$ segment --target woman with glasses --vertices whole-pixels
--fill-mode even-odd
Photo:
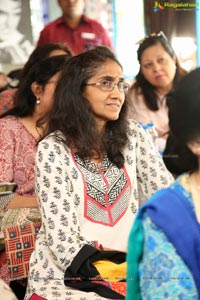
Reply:
[[[122,68],[111,50],[103,46],[99,46],[71,58],[64,66],[64,70],[56,88],[54,102],[52,109],[44,120],[49,124],[44,139],[39,143],[36,158],[36,191],[42,215],[42,226],[36,241],[36,246],[31,258],[28,287],[25,299],[29,299],[33,293],[49,300],[62,299],[85,299],[89,300],[112,299],[124,299],[126,290],[126,267],[125,258],[127,246],[127,238],[135,215],[139,206],[139,191],[142,190],[147,198],[159,189],[168,186],[173,180],[171,174],[166,169],[161,158],[149,140],[143,128],[133,120],[129,122],[126,115],[127,105],[125,98],[128,90],[128,85],[124,79]]]
[[[165,147],[169,129],[168,122],[168,107],[170,104],[167,100],[167,94],[172,91],[176,84],[186,73],[179,65],[176,55],[163,32],[150,35],[139,42],[139,46],[137,52],[138,59],[140,66],[139,72],[137,74],[128,94],[129,108],[129,117],[133,118],[141,123],[146,130],[150,133],[157,148],[162,153]]]

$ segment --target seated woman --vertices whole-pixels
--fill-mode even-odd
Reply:
[[[176,143],[175,148],[178,159],[176,163],[180,163],[179,170],[186,170],[188,171],[180,175],[172,186],[156,193],[141,207],[135,221],[129,237],[127,258],[128,270],[127,274],[128,286],[126,300],[132,300],[171,299],[176,300],[180,299],[195,300],[200,299],[200,188],[200,124],[199,120],[200,112],[200,69],[198,68],[187,75],[180,83],[175,91],[173,104],[169,112],[169,121],[171,135]]]
[[[19,83],[22,72],[23,70],[23,74],[26,74],[33,64],[38,63],[48,57],[60,55],[73,55],[70,51],[64,44],[60,43],[50,43],[45,45],[39,46],[33,51],[23,69],[18,69],[11,71],[7,75],[0,73],[0,115],[4,113],[12,108],[14,104],[14,99]]]
[[[20,80],[20,84],[16,95],[14,107],[0,117],[0,183],[7,182],[16,184],[16,190],[12,193],[0,193],[0,234],[1,248],[4,241],[3,229],[12,226],[32,222],[36,222],[41,219],[37,201],[35,194],[34,181],[34,171],[35,155],[38,141],[41,136],[42,132],[37,126],[37,120],[46,112],[51,109],[54,90],[58,79],[61,73],[62,67],[68,56],[64,55],[50,57],[43,61],[33,64]],[[1,268],[1,276],[8,280],[10,279],[6,268]],[[0,254],[1,266],[7,267],[3,250]]]
[[[163,152],[168,134],[169,129],[168,122],[168,108],[169,104],[165,96],[174,88],[176,84],[186,73],[179,65],[177,58],[173,49],[164,34],[161,31],[160,33],[151,35],[143,39],[140,43],[137,52],[140,69],[128,93],[129,109],[129,117],[134,119],[141,123],[144,127],[151,135],[156,146],[161,153]]]
[[[171,174],[166,170],[161,157],[153,146],[143,128],[133,120],[129,122],[126,115],[127,105],[125,98],[128,86],[124,79],[122,67],[111,50],[103,46],[99,46],[73,57],[66,63],[56,89],[53,107],[45,119],[48,126],[44,138],[39,143],[36,158],[36,191],[42,215],[42,226],[37,237],[35,249],[31,257],[27,291],[25,299],[29,299],[33,293],[50,300],[60,299],[64,300],[71,299],[82,300],[123,299],[126,291],[125,274],[126,276],[125,256],[127,245],[127,238],[136,212],[139,206],[138,190],[140,186],[147,198],[157,190],[168,186],[173,180]]]

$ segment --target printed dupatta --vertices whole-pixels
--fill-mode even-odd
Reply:
[[[134,298],[134,300],[141,300],[138,271],[139,267],[139,263],[142,257],[144,237],[143,234],[143,228],[141,218],[144,212],[147,212],[154,224],[162,230],[170,241],[174,246],[178,254],[188,267],[193,275],[200,299],[200,225],[197,221],[195,213],[191,208],[191,206],[184,194],[186,192],[182,186],[177,182],[171,187],[158,191],[140,208],[129,237],[127,260],[127,265],[128,269],[127,274],[127,294],[126,299],[129,300]]]

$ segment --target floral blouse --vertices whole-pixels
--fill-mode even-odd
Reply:
[[[34,173],[35,157],[37,146],[37,141],[34,137],[16,117],[12,116],[10,116],[0,119],[0,182],[14,182],[18,185],[14,193],[24,196],[31,196],[35,195],[34,178],[35,178]],[[39,221],[40,217],[38,209],[34,208],[9,209],[5,213],[3,205],[4,201],[3,199],[0,211],[0,239],[3,238],[2,228],[9,227],[19,224],[26,223],[32,221]]]
[[[15,182],[17,185],[16,193],[23,195],[29,195],[29,196],[34,194],[34,169],[35,155],[37,147],[37,141],[17,118],[9,116],[0,120],[0,182]]]
[[[17,90],[15,87],[14,89],[10,89],[2,91],[0,94],[0,114],[2,114],[13,107],[14,101],[14,96]]]

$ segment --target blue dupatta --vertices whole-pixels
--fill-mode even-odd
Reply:
[[[193,276],[200,299],[200,225],[197,221],[195,213],[192,209],[190,203],[184,195],[185,191],[183,187],[177,182],[171,187],[159,191],[152,196],[139,210],[129,237],[127,260],[127,265],[128,269],[127,274],[127,294],[126,299],[129,300],[131,299],[138,300],[142,299],[140,294],[138,270],[139,268],[139,263],[142,257],[144,236],[143,238],[143,228],[141,218],[144,212],[147,212],[151,219],[165,234],[169,240],[174,246],[178,254],[189,268]]]

